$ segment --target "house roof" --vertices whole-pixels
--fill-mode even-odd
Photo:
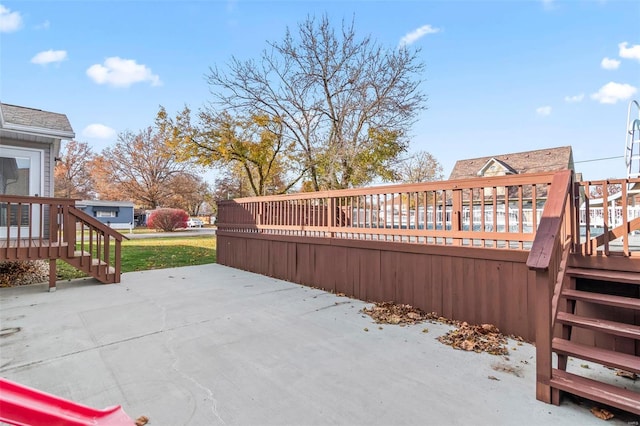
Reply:
[[[507,168],[512,170],[519,174],[549,172],[569,169],[574,170],[572,151],[571,146],[564,146],[523,152],[498,155],[462,160],[457,161],[449,177],[450,180],[458,179],[477,178],[480,171],[492,160],[496,160]]]
[[[75,134],[66,115],[58,113],[20,106],[2,103],[0,103],[0,129],[4,129],[22,133],[27,133],[63,139],[71,139],[75,137]]]
[[[496,157],[490,157],[492,158],[485,163],[485,164],[477,173],[478,176],[482,176],[487,169],[491,164],[497,164],[501,166],[504,170],[510,173],[517,174],[518,172],[506,163],[495,158]]]
[[[121,201],[99,200],[82,200],[76,202],[76,206],[80,207],[87,206],[115,207],[134,207],[134,203],[130,201]]]

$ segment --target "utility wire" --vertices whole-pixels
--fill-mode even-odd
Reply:
[[[619,159],[625,157],[623,156],[616,156],[612,157],[600,158],[586,160],[578,161],[574,161],[574,164],[580,163],[584,163],[591,162],[608,160],[615,159]]]

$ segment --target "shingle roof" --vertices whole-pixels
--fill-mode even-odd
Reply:
[[[551,148],[515,153],[489,156],[485,157],[461,160],[457,161],[449,177],[450,180],[459,179],[476,178],[478,171],[482,169],[492,158],[508,166],[519,174],[528,173],[536,173],[556,171],[570,169],[574,169],[572,150],[571,146],[564,146],[562,147]]]
[[[0,123],[0,127],[10,127],[6,125],[15,125],[67,133],[73,134],[73,130],[66,115],[42,110],[2,103],[0,103],[2,121]]]

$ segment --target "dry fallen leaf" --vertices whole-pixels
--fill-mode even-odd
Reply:
[[[636,373],[623,370],[616,370],[616,376],[618,376],[630,379],[635,381],[636,380],[638,379],[638,375]]]
[[[139,416],[135,421],[135,425],[138,426],[142,426],[146,425],[149,421],[149,418],[145,416]]]
[[[591,411],[593,415],[603,420],[609,420],[615,416],[610,412],[605,409],[603,409],[598,407],[594,407],[589,411]]]
[[[369,308],[363,308],[361,312],[371,316],[376,323],[397,324],[414,324],[428,320],[433,320],[438,319],[438,315],[435,313],[426,313],[418,309],[406,304],[395,304],[392,302],[377,302],[375,305]]]
[[[498,377],[492,376],[488,376],[488,379],[498,381],[500,381],[500,379],[496,378]]]
[[[495,355],[508,355],[508,351],[506,347],[507,341],[505,337],[499,331],[496,327],[485,324],[481,326],[473,325],[464,322],[459,325],[459,328],[437,338],[440,342],[449,345],[456,349],[460,349],[468,351],[485,352]]]

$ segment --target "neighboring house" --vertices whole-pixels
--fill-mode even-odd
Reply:
[[[134,203],[125,201],[88,200],[76,201],[76,207],[105,224],[115,229],[130,229],[135,226],[134,219]]]
[[[486,177],[512,175],[516,174],[549,172],[565,170],[569,169],[574,170],[574,165],[571,145],[560,147],[483,157],[471,159],[459,160],[456,163],[449,177],[449,180],[479,177]]]
[[[0,195],[53,197],[54,189],[54,174],[55,160],[59,153],[62,140],[72,140],[75,135],[67,117],[63,114],[7,104],[0,103]],[[9,211],[0,205],[0,238],[17,235],[19,222],[24,236],[28,229],[23,227],[30,224],[33,229],[40,229],[41,215],[39,211],[35,210],[30,218],[28,208],[20,209],[18,205],[13,205]]]
[[[570,169],[575,171],[571,145],[559,147],[476,158],[457,161],[450,175],[448,180],[466,179],[482,177],[490,177],[534,173],[552,172]],[[496,189],[498,196],[505,196],[505,187],[500,187]],[[494,188],[485,188],[485,196],[491,196]],[[531,196],[529,188],[525,188],[525,199]],[[546,190],[538,192],[538,197],[546,197]],[[508,192],[510,197],[515,196],[515,187]]]

